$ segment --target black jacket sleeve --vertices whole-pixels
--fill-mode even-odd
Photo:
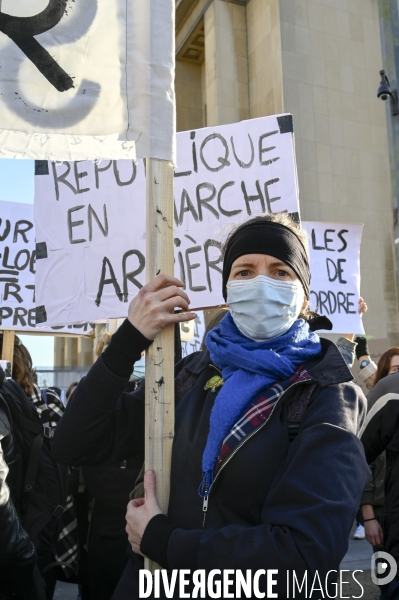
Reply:
[[[369,410],[361,432],[361,440],[363,444],[368,463],[372,462],[385,450],[390,450],[394,452],[399,452],[399,373],[385,377],[380,380],[367,397]]]
[[[119,463],[115,465],[111,465],[92,467],[83,467],[82,469],[84,482],[90,494],[96,499],[116,507],[124,508],[125,510],[129,500],[129,494],[134,488],[136,479],[139,473],[139,469],[121,468]]]
[[[152,342],[146,338],[126,320],[113,336],[110,344],[80,383],[69,401],[65,412],[57,427],[53,441],[52,450],[54,458],[61,463],[71,466],[110,464],[139,455],[143,452],[144,444],[144,385],[131,394],[123,393],[133,368],[134,362],[140,358],[141,354]]]
[[[0,589],[12,594],[19,600],[35,600],[40,597],[36,587],[35,581],[36,551],[25,530],[22,527],[10,496],[10,492],[6,481],[8,470],[3,449],[10,446],[12,435],[7,415],[0,406],[0,530]]]

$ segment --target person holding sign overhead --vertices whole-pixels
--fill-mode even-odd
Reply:
[[[309,330],[310,268],[306,233],[285,214],[252,218],[230,234],[224,247],[223,274],[223,297],[231,310],[206,337],[206,349],[182,359],[176,368],[175,432],[171,470],[171,489],[168,515],[162,514],[157,502],[155,472],[147,471],[144,476],[145,498],[132,499],[127,510],[127,530],[133,553],[113,599],[139,598],[140,574],[144,555],[168,570],[210,571],[214,569],[241,571],[277,570],[273,591],[281,598],[291,597],[295,580],[320,578],[323,588],[333,591],[362,492],[370,473],[357,435],[366,413],[366,401],[334,344]],[[161,274],[144,286],[129,306],[128,318],[113,336],[111,343],[78,386],[57,429],[53,445],[56,458],[68,464],[101,464],[140,454],[144,443],[144,387],[120,397],[135,362],[164,326],[196,318],[189,310],[189,299],[179,279]],[[259,591],[267,593],[267,576],[258,578]],[[308,596],[296,589],[297,598]],[[173,597],[180,597],[177,583]]]

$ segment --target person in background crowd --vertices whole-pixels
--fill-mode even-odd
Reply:
[[[43,427],[55,428],[63,414],[64,406],[57,393],[49,388],[40,390],[36,382],[36,375],[34,371],[31,357],[28,350],[17,336],[15,336],[12,369],[12,379],[18,383],[28,398],[35,406],[40,418]],[[71,518],[70,508],[68,504],[62,517],[64,528],[60,535],[52,554],[46,557],[39,556],[37,563],[42,573],[46,586],[46,591],[49,597],[53,596],[57,578],[63,571],[69,575],[77,568],[76,557],[76,542],[73,530],[70,526]],[[63,563],[63,567],[56,565]],[[65,536],[65,527],[68,531]]]
[[[389,375],[399,372],[399,346],[394,346],[382,354],[378,362],[377,370],[375,376],[374,385],[376,385],[380,380]]]
[[[367,343],[366,338],[360,337],[355,338],[355,334],[344,334],[338,338],[336,344],[349,368],[352,368],[354,363],[355,357],[360,358],[360,368],[361,370],[372,362],[368,354]],[[353,535],[353,539],[358,540],[365,539],[366,536],[363,521],[362,511],[360,507],[356,516],[356,524],[355,531]],[[358,302],[358,312],[362,317],[367,311],[367,304],[361,296]],[[373,362],[375,368],[371,367],[372,374],[377,368]],[[369,376],[370,381],[373,378]]]
[[[377,370],[377,366],[370,356],[367,340],[365,337],[357,336],[354,341],[356,345],[355,350],[356,357],[359,362],[360,370],[357,376],[365,384],[368,389],[372,388],[374,384],[375,374]],[[356,540],[361,540],[367,538],[367,526],[365,527],[363,511],[361,506],[356,517],[356,528],[352,538]],[[370,485],[374,485],[376,478],[380,472],[381,460],[377,459],[377,464],[373,463],[370,467],[372,471],[372,476],[366,487],[368,490]],[[364,501],[364,495],[363,493],[361,505],[363,505]]]
[[[53,597],[57,580],[73,583],[78,583],[82,589],[81,594],[82,600],[88,600],[88,595],[86,582],[87,560],[85,547],[88,529],[88,504],[90,499],[80,485],[79,474],[79,469],[69,468],[69,484],[67,500],[64,512],[62,516],[63,527],[56,545],[53,554],[45,559],[39,559],[40,569],[44,571],[44,577],[48,597]],[[64,412],[65,407],[54,387],[40,389],[36,382],[36,378],[30,353],[16,335],[14,350],[12,375],[14,380],[18,383],[35,406],[39,414],[43,426],[55,430]]]
[[[73,503],[73,495],[68,492],[67,503],[62,517],[63,529],[60,535],[53,554],[45,559],[39,559],[39,565],[44,574],[48,596],[53,597],[57,579],[69,581],[74,581],[78,570],[78,542],[75,515],[75,509]],[[58,394],[51,388],[40,389],[37,384],[31,357],[29,352],[16,335],[14,349],[12,375],[14,380],[20,385],[28,397],[36,407],[44,427],[49,427],[55,430],[64,412],[65,408]],[[62,562],[62,566],[56,564]]]
[[[355,338],[355,334],[345,334],[337,339],[337,346],[344,358],[350,368],[352,368],[356,357],[360,364],[360,371],[358,376],[366,385],[370,390],[374,380],[374,375],[377,369],[377,365],[372,361],[370,357],[366,338],[359,336]],[[360,506],[356,516],[356,527],[352,538],[356,540],[361,540],[366,538],[366,533],[363,521],[363,514]],[[367,312],[367,305],[364,300],[360,297],[358,311],[361,316]]]
[[[381,546],[399,563],[399,427],[399,373],[396,358],[399,353],[399,347],[395,347],[384,353],[378,362],[378,370],[376,376],[376,384],[368,396],[370,409],[363,427],[361,440],[366,454],[367,461],[371,464],[385,451],[386,460],[384,489],[385,497],[382,522],[379,522],[379,509],[373,504],[364,504],[363,511],[369,541],[376,546]],[[396,600],[399,596],[399,574],[393,581],[381,587],[381,600]],[[379,374],[385,375],[379,380]]]
[[[143,454],[137,457],[94,467],[82,467],[83,478],[86,489],[94,498],[87,546],[88,550],[88,564],[89,574],[88,579],[90,600],[110,600],[121,577],[128,561],[128,538],[125,528],[125,521],[126,507],[129,500],[129,495],[134,486],[144,459]]]
[[[87,550],[87,543],[90,524],[90,517],[92,502],[92,497],[86,488],[83,477],[82,470],[74,467],[70,467],[70,483],[69,496],[73,498],[74,511],[76,516],[78,553],[78,573],[77,577],[73,578],[73,582],[78,583],[78,588],[79,592],[77,600],[89,600],[88,548]],[[73,382],[68,388],[65,397],[66,405],[78,385],[78,382]]]
[[[357,434],[366,411],[366,402],[335,345],[311,332],[306,320],[310,289],[310,272],[306,233],[285,214],[256,218],[236,228],[225,245],[223,268],[223,294],[231,310],[207,336],[205,351],[188,355],[176,368],[176,418],[171,470],[171,489],[168,517],[162,514],[156,500],[154,471],[147,471],[144,477],[145,498],[130,501],[127,514],[127,532],[134,553],[114,594],[114,600],[138,597],[138,576],[143,554],[166,569],[278,569],[280,576],[273,591],[286,598],[286,572],[294,570],[300,579],[316,571],[323,580],[330,569],[339,569],[362,490],[370,475]],[[121,394],[135,362],[165,325],[196,318],[189,310],[189,299],[178,279],[160,274],[140,290],[129,306],[128,317],[75,392],[55,436],[53,448],[56,458],[67,463],[92,465],[140,455],[144,446],[144,386],[130,394]],[[173,315],[172,309],[179,307],[183,311]],[[260,582],[261,591],[267,591],[264,582]]]
[[[65,394],[64,390],[60,390],[62,389],[56,386],[51,386],[47,389],[53,390],[56,393],[63,403],[64,405],[66,404],[65,399]],[[37,381],[36,382],[37,384]]]
[[[9,417],[9,412],[5,404],[0,397],[0,530],[0,599],[5,600],[45,600],[46,596],[44,586],[37,568],[37,556],[35,548],[21,524],[10,495],[10,490],[6,481],[9,470],[7,464],[14,459],[14,434]],[[4,371],[0,369],[1,384],[4,378]]]
[[[89,596],[90,600],[109,600],[112,596],[116,586],[128,562],[128,538],[125,529],[125,522],[126,506],[129,500],[129,493],[133,488],[144,459],[143,454],[132,459],[124,459],[108,464],[99,464],[98,466],[81,468],[84,484],[87,491],[93,499],[89,533],[87,545],[88,551],[88,570]],[[98,357],[111,342],[112,334],[103,328],[97,342],[95,352]]]
[[[373,479],[363,494],[362,506],[367,538],[372,545],[389,553],[399,562],[399,511],[398,506],[399,488],[399,348],[398,345],[385,352],[380,358],[375,376],[375,385],[367,397],[369,409],[362,431],[361,440],[364,446],[367,460],[372,465]],[[381,587],[381,600],[396,600],[399,596],[399,575],[392,582]]]

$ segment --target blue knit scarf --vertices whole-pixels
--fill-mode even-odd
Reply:
[[[213,481],[214,468],[224,439],[245,410],[260,394],[264,390],[269,388],[275,382],[287,380],[295,371],[296,367],[321,354],[321,345],[318,335],[310,331],[307,322],[302,319],[296,320],[289,330],[282,335],[263,342],[256,342],[243,335],[236,326],[229,312],[216,328],[207,335],[206,342],[212,362],[221,369],[224,383],[215,401],[210,418],[210,429],[202,459],[203,481],[200,487],[200,494],[205,496]]]

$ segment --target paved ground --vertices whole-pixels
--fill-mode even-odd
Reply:
[[[340,569],[352,571],[359,570],[364,571],[356,574],[356,578],[365,590],[361,596],[361,589],[349,573],[344,574],[343,581],[349,581],[348,584],[343,585],[343,598],[359,597],[362,600],[379,600],[379,588],[372,582],[370,573],[372,548],[366,540],[352,540],[353,530],[350,537],[348,551],[341,564]],[[54,596],[54,600],[77,600],[78,593],[78,589],[77,585],[58,582]]]
[[[55,600],[77,600],[78,594],[78,586],[74,584],[70,584],[61,582],[58,582],[53,598]]]
[[[371,557],[373,553],[372,546],[365,540],[354,540],[353,537],[354,528],[353,527],[349,540],[349,548],[341,564],[341,569],[348,569],[352,571],[357,569],[364,570],[370,570],[371,566]]]
[[[352,540],[353,529],[349,541],[349,547],[339,569],[343,570],[347,569],[351,571],[360,570],[364,573],[358,572],[355,576],[364,589],[363,593],[358,583],[355,582],[350,574],[345,574],[345,581],[351,582],[343,587],[343,597],[359,597],[363,600],[379,600],[380,595],[379,588],[372,582],[370,569],[371,565],[371,557],[373,553],[371,545],[365,540]]]

